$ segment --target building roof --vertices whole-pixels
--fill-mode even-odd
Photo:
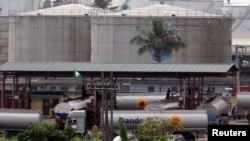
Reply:
[[[106,13],[104,12],[108,10],[106,10],[99,8],[88,5],[74,4],[65,4],[67,5],[63,5],[49,8],[40,9],[29,12],[24,12],[19,14],[19,16],[83,16],[87,14],[88,15],[94,15],[98,13],[98,12],[102,13]]]
[[[207,17],[211,18],[212,17],[221,17],[222,15],[223,14],[219,15],[214,13],[206,13],[206,12],[189,9],[175,6],[164,4],[153,4],[155,5],[151,5],[138,8],[131,9],[125,10],[120,11],[116,12],[105,13],[104,15],[117,15],[136,16],[166,16],[183,17]]]
[[[40,76],[63,77],[73,77],[73,71],[75,70],[85,76],[99,77],[103,71],[105,76],[109,76],[111,71],[114,77],[189,77],[193,76],[208,77],[224,77],[232,75],[235,75],[238,68],[233,64],[165,64],[157,63],[147,64],[143,64],[113,63],[100,63],[78,62],[60,62],[42,63],[36,62],[28,63],[24,63],[8,62],[0,66],[0,73],[6,74],[15,74],[19,76]]]

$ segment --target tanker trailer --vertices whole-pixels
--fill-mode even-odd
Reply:
[[[54,111],[57,117],[56,119],[56,123],[61,126],[63,126],[64,125],[69,112],[75,110],[83,110],[87,108],[88,107],[88,103],[92,102],[91,101],[91,99],[81,100],[82,99],[78,99],[76,100],[72,100],[67,102],[63,102],[56,105],[54,109]]]
[[[155,116],[166,119],[172,119],[177,120],[182,124],[184,128],[180,130],[174,132],[174,133],[181,134],[185,137],[189,136],[190,138],[190,134],[194,139],[195,136],[199,137],[203,137],[206,133],[208,124],[208,119],[206,110],[177,110],[155,111],[133,110],[114,110],[113,113],[113,131],[118,133],[119,129],[119,120],[123,120],[127,129],[127,131],[135,131],[137,127],[137,124],[141,122],[146,118],[151,117],[155,117]],[[79,110],[77,111],[71,111],[68,115],[67,120],[65,126],[71,125],[75,130],[75,133],[81,134],[84,137],[87,132],[87,128],[86,126],[88,121],[87,120],[86,110]],[[108,114],[108,119],[110,122],[111,118],[111,111],[109,111]],[[91,130],[87,133],[91,134]]]
[[[242,119],[244,117],[244,113],[245,111],[249,111],[250,109],[250,92],[241,92],[237,93],[236,99],[236,103],[234,111],[234,117],[240,119]]]
[[[42,121],[42,117],[40,111],[36,110],[20,109],[0,109],[0,126],[2,134],[7,135],[13,134],[17,134],[19,132],[26,130],[29,126],[31,124],[40,124]]]
[[[169,110],[179,110],[180,108],[179,102],[167,102],[169,103],[163,102],[155,102],[157,103],[152,103],[147,105],[144,109],[144,110],[149,111],[154,111]]]
[[[238,94],[237,92],[236,102],[237,106],[236,104],[237,109],[250,110],[250,92],[239,92]]]
[[[165,99],[166,96],[164,95],[132,95],[128,96],[126,95],[124,96],[116,96],[116,110],[142,110],[149,104],[164,101],[162,102],[166,102]],[[167,101],[170,102],[178,101],[178,96],[176,95],[174,95],[171,100]]]
[[[208,115],[208,124],[211,125],[228,125],[229,121],[229,106],[227,102],[221,97],[216,97],[210,97],[206,100],[200,105],[197,108],[197,110],[206,110]]]
[[[129,96],[125,95],[127,96],[116,96],[116,106],[115,106],[118,111],[118,109],[121,110],[143,110],[145,106],[149,105],[148,104],[164,100],[165,99],[165,95],[133,95]],[[92,98],[94,97],[90,97],[90,99],[83,100],[79,99],[73,100],[66,102],[62,102],[58,104],[54,107],[54,111],[57,116],[61,119],[65,119],[70,111],[75,110],[82,110],[87,108],[87,103],[90,103]]]

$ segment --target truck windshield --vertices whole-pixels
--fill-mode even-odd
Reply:
[[[77,121],[76,118],[68,118],[68,125],[72,127],[74,129],[76,129],[77,122],[75,121]]]

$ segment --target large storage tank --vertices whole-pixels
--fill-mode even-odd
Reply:
[[[77,4],[70,4],[56,7],[28,12],[15,15],[10,17],[9,36],[9,62],[33,62],[37,61],[42,62],[89,62],[90,60],[91,46],[90,31],[91,27],[90,20],[91,18],[89,17],[95,9],[92,11],[90,11],[91,8]]]
[[[92,42],[91,49],[92,47],[91,61],[94,62],[141,63],[156,63],[151,58],[148,52],[142,55],[138,55],[139,46],[135,44],[131,45],[130,40],[134,37],[141,34],[136,29],[137,25],[143,27],[146,29],[151,30],[152,24],[152,17],[157,16],[164,17],[166,24],[170,23],[180,30],[176,34],[181,37],[186,45],[186,49],[181,49],[175,53],[172,57],[162,62],[163,63],[231,63],[231,35],[232,19],[226,15],[218,15],[215,13],[206,13],[173,6],[156,4],[155,5],[112,13],[105,14],[101,16],[97,16],[92,19],[91,38]]]
[[[8,32],[9,34],[8,30],[9,24],[8,17],[2,16],[0,16],[0,24],[1,22],[0,27],[0,57],[1,55],[0,60],[0,65],[1,65],[7,62],[8,60]]]

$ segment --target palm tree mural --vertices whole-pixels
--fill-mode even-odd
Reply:
[[[131,44],[135,43],[141,46],[138,51],[138,54],[142,55],[146,52],[149,52],[152,57],[152,59],[160,63],[161,62],[169,58],[176,52],[181,48],[184,48],[185,46],[180,37],[175,35],[174,32],[176,29],[171,28],[171,25],[164,25],[164,19],[159,17],[153,17],[152,20],[152,31],[148,31],[138,26],[136,29],[138,31],[142,34],[137,36],[136,36],[131,39]]]

